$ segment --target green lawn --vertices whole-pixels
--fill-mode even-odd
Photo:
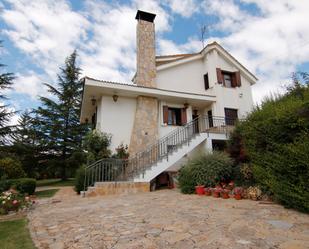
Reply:
[[[53,197],[55,194],[59,189],[50,189],[46,190],[36,191],[35,194],[37,198],[44,198]]]
[[[66,180],[58,179],[51,179],[37,180],[36,186],[38,187],[47,186],[74,186],[75,182],[75,180],[74,178],[70,178]]]
[[[3,249],[33,249],[35,248],[31,239],[29,232],[27,228],[27,222],[25,218],[23,219],[16,220],[10,221],[6,221],[0,222],[0,248]]]

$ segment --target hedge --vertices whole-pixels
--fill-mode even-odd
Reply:
[[[31,178],[21,178],[19,179],[2,179],[0,182],[0,192],[2,192],[8,190],[9,188],[13,188],[22,193],[28,194],[31,195],[35,192],[36,186],[36,180]]]
[[[309,86],[297,86],[285,95],[280,97],[267,99],[249,115],[246,121],[239,124],[236,130],[238,135],[231,136],[233,141],[229,144],[234,146],[230,151],[243,151],[248,157],[249,165],[251,165],[254,179],[264,190],[272,194],[276,200],[285,206],[294,208],[305,212],[309,212]],[[242,148],[235,149],[235,145],[239,147],[240,143]],[[237,162],[240,158],[234,155]]]

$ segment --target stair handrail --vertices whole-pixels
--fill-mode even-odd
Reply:
[[[175,136],[183,131],[185,131],[191,127],[196,130],[189,137],[189,133],[178,144],[174,144],[174,146],[179,146],[186,142],[190,141],[194,136],[202,132],[207,132],[207,128],[214,127],[214,121],[223,120],[224,127],[229,119],[230,118],[215,116],[202,115],[186,123],[185,125],[177,127],[162,137],[158,139],[153,143],[147,146],[144,150],[136,152],[133,156],[126,159],[107,158],[103,158],[85,167],[85,172],[84,191],[87,187],[87,179],[88,175],[87,171],[95,169],[96,171],[99,166],[104,165],[109,162],[115,163],[116,162],[122,162],[123,166],[121,167],[126,167],[135,161],[137,162],[138,159],[145,161],[149,160],[150,164],[146,167],[148,165],[142,165],[142,168],[131,169],[131,172],[127,173],[127,178],[129,175],[134,176],[136,170],[140,171],[141,170],[145,171],[148,167],[150,167],[162,159],[158,156],[155,161],[150,158],[138,158],[143,155],[150,156],[146,154],[154,148],[155,148],[159,145],[166,140],[170,140],[174,141]],[[167,160],[169,155],[169,154],[173,152],[164,147],[166,151]],[[234,122],[236,119],[230,119]],[[209,124],[206,125],[206,119]],[[213,124],[210,127],[210,121]],[[200,127],[200,121],[205,121],[201,123]]]

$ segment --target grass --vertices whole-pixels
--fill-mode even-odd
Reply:
[[[25,218],[17,220],[0,222],[0,247],[3,249],[33,249],[35,248],[30,236],[30,234],[27,227],[27,222]]]
[[[36,191],[35,194],[37,198],[46,198],[53,197],[59,189],[50,189],[46,190]]]
[[[67,180],[57,179],[51,179],[37,180],[36,185],[37,187],[48,186],[60,186],[58,187],[65,186],[74,186],[75,182],[75,179],[73,178],[68,178]]]

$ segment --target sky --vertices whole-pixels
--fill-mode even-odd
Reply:
[[[135,72],[136,64],[136,23],[135,16],[137,8],[157,14],[155,21],[156,29],[156,55],[197,52],[202,49],[200,28],[206,25],[205,43],[216,41],[220,44],[258,77],[259,81],[252,88],[254,102],[259,103],[265,96],[284,91],[284,86],[289,82],[293,72],[302,71],[309,72],[309,0],[140,0],[117,0],[113,1],[99,0],[0,0],[0,38],[3,42],[0,51],[0,63],[8,65],[4,70],[15,73],[14,89],[6,91],[9,98],[6,104],[10,104],[12,109],[20,111],[37,107],[40,103],[37,96],[49,96],[43,82],[57,85],[57,74],[66,57],[76,49],[79,55],[78,62],[83,74],[93,78],[118,82],[130,82]],[[11,121],[16,122],[18,115]]]

